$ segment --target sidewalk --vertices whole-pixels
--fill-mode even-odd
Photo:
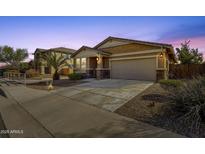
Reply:
[[[17,104],[16,103],[16,102],[10,99],[5,99],[7,98],[0,97],[0,111],[2,119],[6,128],[7,129],[11,131],[18,131],[18,133],[11,133],[10,132],[9,137],[25,137],[29,138],[40,137],[52,137],[52,136],[47,130],[43,128],[41,124],[36,120],[28,113]],[[23,129],[23,132],[19,132],[22,131]]]

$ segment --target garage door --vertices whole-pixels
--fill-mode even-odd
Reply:
[[[122,79],[127,79],[142,80],[146,80],[155,81],[156,79],[156,62],[155,58],[152,58],[148,59],[142,59],[124,60],[119,60],[111,61],[111,78]]]

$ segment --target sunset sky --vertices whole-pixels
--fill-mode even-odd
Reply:
[[[205,54],[205,17],[0,17],[0,46],[7,45],[12,46],[16,48],[27,48],[30,53],[34,52],[36,48],[43,48],[66,47],[76,49],[80,48],[82,45],[93,46],[109,36],[121,37],[125,38],[149,41],[168,43],[172,44],[174,47],[178,47],[180,43],[186,40],[191,40],[191,46],[194,48],[199,48],[199,50]]]

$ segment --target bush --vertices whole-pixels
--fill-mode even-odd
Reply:
[[[68,75],[69,79],[74,80],[79,80],[83,78],[83,75],[79,73],[73,73]]]
[[[21,62],[19,66],[20,72],[21,73],[25,73],[28,69],[29,71],[29,64],[26,62],[22,62],[22,64]]]
[[[166,80],[160,80],[159,82],[162,87],[166,89],[169,88],[180,88],[178,87],[182,86],[183,82],[181,80],[177,80],[170,79]]]
[[[34,69],[30,69],[26,71],[26,76],[29,78],[35,77],[39,77],[40,76],[39,72],[38,72]]]
[[[170,102],[172,103],[173,111],[175,111],[180,114],[178,118],[176,119],[177,121],[177,129],[180,130],[186,134],[189,134],[189,136],[193,136],[193,134],[197,135],[200,134],[200,127],[202,123],[205,119],[205,79],[200,77],[200,78],[195,79],[187,81],[181,87],[171,91],[169,94]]]

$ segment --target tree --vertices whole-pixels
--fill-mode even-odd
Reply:
[[[27,49],[23,49],[17,48],[19,49],[14,50],[14,48],[7,46],[2,46],[4,47],[0,47],[0,61],[7,64],[12,66],[13,67],[19,70],[20,69],[20,65],[22,61],[23,61],[28,57],[28,53]]]
[[[193,47],[191,50],[190,45],[190,41],[186,41],[183,43],[181,43],[181,48],[176,48],[177,54],[176,52],[179,62],[180,60],[181,64],[201,64],[203,61],[203,54],[201,53],[199,53],[198,48],[194,49]]]
[[[41,56],[47,63],[48,65],[53,67],[55,72],[54,72],[53,76],[53,80],[59,80],[60,78],[60,76],[59,72],[61,71],[62,67],[66,66],[71,67],[70,64],[67,63],[67,60],[69,60],[69,58],[61,55],[62,56],[59,56],[54,52],[52,53],[45,54]]]

